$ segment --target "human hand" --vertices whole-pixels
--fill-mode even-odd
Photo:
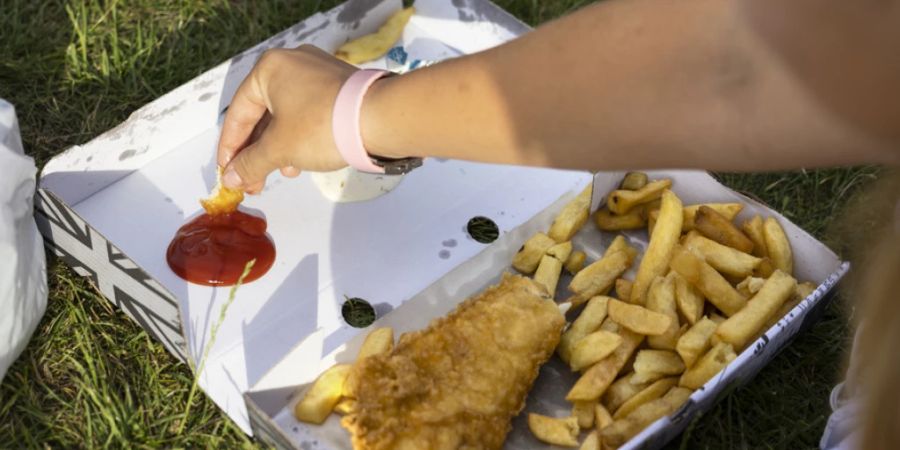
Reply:
[[[339,89],[356,68],[313,46],[304,45],[294,49],[273,49],[265,52],[238,89],[226,114],[217,150],[217,163],[225,169],[223,184],[227,187],[258,193],[262,190],[267,175],[278,168],[284,176],[295,177],[303,170],[330,171],[347,166],[334,144],[332,129],[332,109]]]

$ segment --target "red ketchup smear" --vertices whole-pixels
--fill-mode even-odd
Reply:
[[[253,259],[257,260],[243,282],[248,282],[258,279],[270,269],[274,261],[275,255],[274,244],[265,233],[267,226],[265,219],[237,211],[214,215],[203,214],[182,226],[177,232],[167,250],[166,258],[169,266],[181,278],[194,283],[211,286],[227,286],[236,284],[248,262]]]

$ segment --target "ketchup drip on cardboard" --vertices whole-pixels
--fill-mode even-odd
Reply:
[[[266,234],[267,223],[264,219],[235,210],[230,212],[214,214],[204,213],[182,226],[177,232],[167,250],[167,261],[171,269],[181,278],[194,283],[212,286],[226,286],[236,284],[248,262],[253,259],[257,260],[243,282],[248,282],[258,279],[270,269],[274,261],[275,255],[274,244]]]

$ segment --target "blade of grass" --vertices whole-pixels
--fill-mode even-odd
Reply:
[[[214,345],[219,328],[224,321],[228,309],[235,299],[238,290],[242,284],[245,278],[250,272],[255,264],[256,260],[252,258],[245,266],[243,271],[236,284],[230,289],[229,296],[225,303],[221,307],[218,319],[212,326],[209,339],[204,347],[200,361],[196,368],[190,390],[188,396],[186,406],[177,430],[176,435],[182,434],[190,412],[199,381],[205,367],[206,362],[210,350]]]

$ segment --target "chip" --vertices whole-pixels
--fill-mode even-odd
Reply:
[[[674,273],[671,273],[665,277],[657,277],[649,289],[647,297],[646,308],[652,311],[667,315],[671,320],[669,327],[663,334],[656,336],[649,336],[647,340],[648,344],[651,348],[667,350],[674,350],[679,334],[679,321],[675,296]]]
[[[301,400],[294,406],[294,415],[297,420],[309,423],[322,424],[328,416],[334,409],[342,395],[344,382],[351,371],[351,366],[347,364],[337,364],[328,369],[319,376]]]
[[[589,401],[598,399],[615,379],[642,341],[644,337],[623,328],[618,331],[622,338],[622,342],[613,353],[588,369],[578,380],[566,395],[566,400],[571,402],[578,401]]]
[[[357,38],[342,45],[335,53],[335,57],[351,64],[357,65],[380,58],[385,55],[400,38],[407,23],[416,10],[412,7],[399,10],[395,13],[374,33]]]
[[[567,272],[573,275],[577,274],[584,266],[586,258],[585,252],[581,251],[573,251],[566,260],[564,266]]]
[[[686,367],[690,368],[702,354],[706,352],[711,346],[711,338],[715,332],[718,324],[707,317],[704,317],[698,321],[680,337],[676,345],[676,351],[683,361]]]
[[[589,334],[576,342],[572,350],[571,355],[570,366],[573,371],[580,371],[588,367],[610,355],[622,342],[622,337],[615,333],[603,330],[599,330]]]
[[[632,412],[642,405],[648,402],[661,397],[673,387],[677,385],[678,381],[678,377],[669,377],[655,381],[632,397],[618,408],[613,415],[614,420],[626,417]]]
[[[572,238],[588,220],[589,214],[591,196],[592,184],[589,184],[578,196],[566,205],[555,219],[548,232],[548,235],[557,242],[561,242],[570,241]]]
[[[664,191],[671,187],[672,183],[670,179],[663,179],[650,182],[638,190],[627,190],[623,189],[612,191],[607,198],[607,207],[611,212],[621,215],[626,213],[636,206],[642,204],[658,199]]]
[[[750,253],[754,245],[752,241],[727,218],[713,209],[706,206],[701,206],[697,212],[694,223],[694,229],[703,235],[714,241],[726,246],[733,248],[745,253]]]
[[[730,344],[736,349],[741,349],[762,330],[763,325],[777,312],[784,302],[792,296],[796,287],[796,279],[777,269],[770,278],[766,280],[761,289],[745,307],[730,317],[718,327],[715,333],[720,340]]]
[[[557,244],[556,242],[544,233],[537,233],[524,242],[522,247],[513,258],[512,264],[515,269],[524,274],[531,274],[535,272],[542,258],[550,248]]]
[[[679,247],[675,251],[671,263],[671,268],[677,272],[694,286],[698,288],[709,301],[728,316],[735,314],[743,308],[747,301],[726,279],[707,263],[689,251]]]
[[[720,372],[725,366],[737,357],[731,344],[720,342],[714,346],[708,351],[691,367],[686,370],[682,375],[679,382],[680,386],[692,389],[698,389],[714,376]]]
[[[608,299],[608,313],[611,319],[622,326],[636,333],[651,336],[660,335],[666,332],[672,323],[672,319],[667,315],[652,311],[641,306],[622,302],[615,299]]]
[[[788,274],[793,274],[793,256],[791,246],[784,230],[779,223],[774,217],[769,217],[764,221],[763,228],[767,251],[774,267]]]
[[[229,213],[235,211],[244,198],[244,194],[241,190],[231,189],[224,186],[221,181],[224,169],[219,167],[217,173],[217,182],[210,196],[199,201],[201,205],[208,215],[213,215]]]
[[[577,447],[579,442],[577,440],[580,430],[577,417],[555,418],[533,413],[528,413],[528,426],[534,436],[541,441],[551,444],[568,447]]]

